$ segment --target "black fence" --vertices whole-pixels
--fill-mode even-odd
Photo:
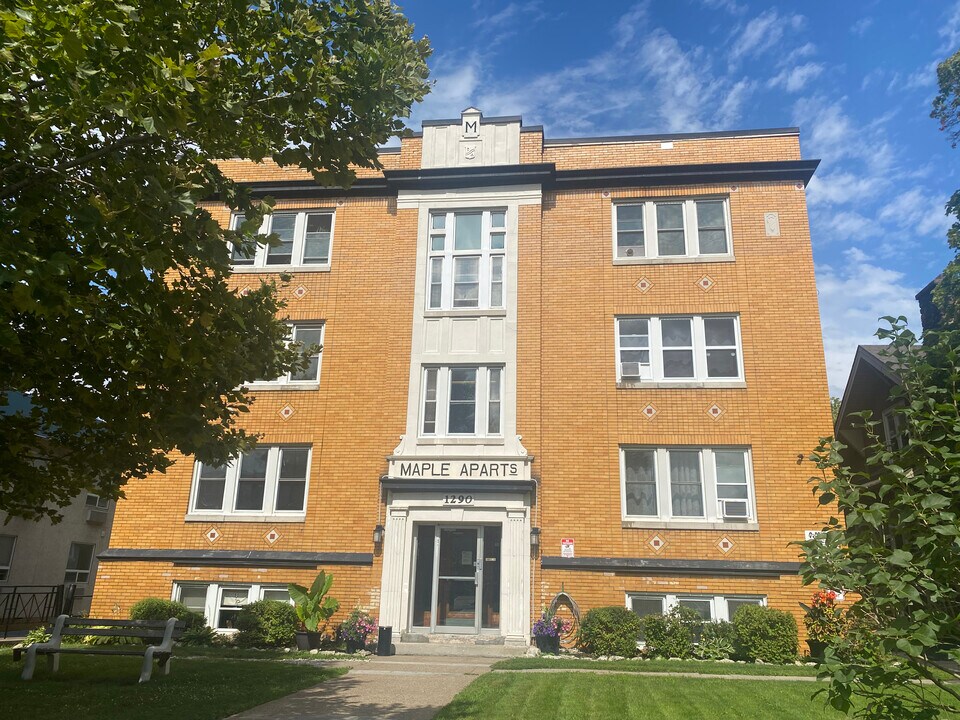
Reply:
[[[68,586],[63,585],[47,586],[28,586],[24,585],[0,587],[0,636],[6,637],[11,633],[21,633],[53,620],[61,613],[71,613],[73,608],[76,586],[72,584]]]

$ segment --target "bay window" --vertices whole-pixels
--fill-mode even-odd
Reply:
[[[432,212],[429,225],[427,309],[435,310],[499,309],[504,307],[504,271],[506,235],[506,213],[502,210],[475,210],[469,211]]]
[[[421,399],[420,436],[502,437],[501,415],[503,384],[503,366],[432,366],[423,368]]]

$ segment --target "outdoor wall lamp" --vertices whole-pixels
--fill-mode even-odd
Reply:
[[[384,525],[377,524],[374,529],[373,534],[373,544],[378,545],[382,543],[384,535]]]
[[[531,528],[530,540],[531,548],[534,550],[538,550],[540,543],[540,528],[536,527]]]

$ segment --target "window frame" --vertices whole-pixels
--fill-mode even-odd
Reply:
[[[0,557],[0,582],[8,582],[13,561],[16,551],[18,539],[18,535],[4,534],[0,534],[0,538],[10,538],[12,541],[10,545],[10,553],[3,563],[4,558]]]
[[[900,450],[908,444],[908,439],[906,429],[907,425],[901,411],[903,406],[897,406],[884,409],[881,416],[884,444],[889,451],[896,451]]]
[[[705,195],[699,196],[658,197],[654,198],[626,198],[614,200],[611,204],[612,256],[615,264],[649,264],[679,262],[715,261],[732,260],[734,256],[729,195]],[[697,211],[697,202],[722,202],[727,249],[726,253],[704,253],[700,251],[699,222]],[[656,208],[658,204],[682,204],[683,230],[685,253],[681,255],[663,255],[659,253],[658,225]],[[644,244],[644,254],[640,256],[619,255],[618,210],[620,206],[641,206]]]
[[[105,510],[109,508],[109,499],[87,491],[84,503],[86,508]]]
[[[619,449],[621,516],[623,522],[642,522],[679,527],[707,523],[728,525],[734,528],[757,523],[755,483],[751,448],[746,446],[711,445],[707,446],[674,445],[660,446],[637,444],[620,444]],[[700,516],[678,516],[673,514],[669,458],[670,451],[698,452],[699,457],[701,488],[704,514]],[[725,518],[722,514],[718,497],[718,477],[715,454],[717,452],[743,452],[747,492],[748,518]],[[626,474],[627,453],[631,451],[652,451],[654,455],[655,484],[657,495],[657,516],[628,514]]]
[[[740,317],[738,313],[706,314],[680,314],[646,315],[623,314],[614,316],[614,346],[616,382],[627,386],[659,384],[672,385],[719,385],[727,383],[745,383],[744,364]],[[704,320],[733,319],[735,333],[738,375],[734,377],[708,377],[708,361]],[[664,350],[683,350],[680,346],[665,347],[663,343],[662,320],[691,319],[693,358],[693,377],[669,377],[664,375]],[[620,325],[621,320],[646,320],[648,324],[648,337],[649,365],[641,366],[641,374],[637,376],[623,376],[622,371],[621,353],[639,349],[638,348],[622,347]],[[643,366],[648,368],[646,374],[642,371]],[[716,350],[722,346],[710,346]]]
[[[89,577],[92,572],[93,567],[96,557],[96,544],[71,541],[69,548],[64,574],[64,584],[86,585],[89,581]],[[85,569],[78,567],[70,567],[70,560],[74,546],[90,547],[90,559]],[[74,573],[74,580],[68,580],[68,575]],[[80,578],[81,574],[85,576],[82,580]]]
[[[320,329],[320,350],[316,355],[318,361],[316,379],[304,380],[293,380],[291,371],[273,380],[261,379],[245,383],[243,387],[256,390],[285,389],[317,389],[320,383],[325,345],[325,336],[326,320],[300,320],[286,323],[290,329],[290,335],[285,344],[289,346],[297,341],[296,337],[297,329],[310,330]]]
[[[497,206],[490,207],[450,209],[438,208],[427,212],[426,274],[425,311],[433,313],[457,313],[504,312],[507,307],[507,251],[509,219],[509,208]],[[457,259],[478,258],[478,294],[476,306],[455,306],[455,271]],[[455,249],[456,217],[458,215],[481,215],[480,248],[459,250]],[[432,289],[437,285],[433,270],[438,260],[440,268],[439,276],[440,304],[434,306]],[[494,306],[491,302],[494,284],[499,285],[500,304]],[[492,237],[503,235],[503,247],[496,248],[492,247]],[[495,227],[492,223],[494,214],[503,215],[503,225]],[[434,218],[444,216],[444,228],[434,228]],[[443,238],[442,250],[434,250],[434,238]],[[499,274],[495,279],[494,266],[499,258]]]
[[[285,443],[267,444],[258,444],[257,449],[269,449],[262,503],[260,510],[237,510],[236,507],[241,455],[232,459],[227,465],[220,508],[216,509],[197,508],[200,474],[203,463],[198,460],[194,461],[189,507],[187,517],[207,518],[211,515],[223,520],[264,519],[285,520],[301,521],[305,519],[309,495],[312,460],[312,445],[300,443]],[[306,472],[304,480],[303,506],[301,510],[280,510],[276,509],[280,480],[281,454],[285,450],[307,449]]]
[[[767,606],[767,596],[759,593],[736,593],[712,595],[714,594],[677,592],[666,593],[660,592],[625,591],[625,607],[633,613],[633,598],[660,598],[662,602],[663,612],[668,612],[685,600],[710,602],[711,608],[711,620],[716,621],[731,621],[728,604],[728,600],[756,601],[755,604],[762,606]]]
[[[335,235],[336,209],[319,207],[303,209],[280,209],[266,215],[257,234],[264,235],[271,235],[274,215],[295,215],[295,225],[293,243],[291,250],[292,258],[290,264],[267,264],[267,244],[258,243],[250,264],[234,264],[232,260],[234,247],[232,243],[227,243],[231,261],[231,271],[235,273],[265,273],[299,271],[329,271],[331,267]],[[330,235],[326,263],[304,263],[303,258],[305,248],[307,221],[307,215],[330,215]],[[231,213],[229,230],[236,230],[240,219],[243,215],[239,213]]]
[[[218,628],[219,614],[222,604],[222,592],[226,589],[247,590],[247,598],[244,605],[264,599],[265,592],[276,590],[287,590],[285,585],[273,583],[246,583],[242,582],[234,583],[226,582],[222,583],[184,580],[186,581],[173,581],[170,599],[179,602],[183,602],[182,597],[183,590],[187,588],[204,588],[204,604],[202,612],[207,626],[219,633],[228,635],[237,632],[237,628]],[[293,601],[291,597],[288,602],[293,606]]]
[[[504,439],[504,423],[503,410],[506,405],[505,397],[506,367],[504,363],[472,364],[457,363],[446,365],[426,364],[421,367],[417,436],[421,439],[474,439],[500,441]],[[452,373],[456,369],[476,369],[474,405],[474,433],[452,433],[449,429]],[[492,371],[499,371],[499,406],[500,410],[499,431],[494,433],[489,430],[491,399],[491,379]],[[435,403],[434,433],[425,432],[428,377],[429,372],[436,372],[436,397],[428,402]]]

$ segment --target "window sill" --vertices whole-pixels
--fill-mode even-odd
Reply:
[[[425,310],[423,314],[424,318],[451,317],[506,317],[506,309],[479,309],[469,308],[471,309],[431,310]]]
[[[280,515],[276,514],[253,514],[247,515],[216,513],[189,513],[185,515],[184,522],[223,522],[296,523],[305,523],[306,512]]]
[[[280,391],[284,390],[303,391],[313,391],[319,389],[319,382],[299,382],[281,383],[259,382],[243,384],[244,388],[251,391]]]
[[[303,265],[299,266],[285,265],[255,266],[231,266],[231,272],[234,274],[263,274],[286,273],[317,272],[330,272],[332,267],[328,264],[326,265]]]
[[[453,446],[460,445],[464,446],[479,445],[501,446],[504,445],[504,438],[500,437],[481,438],[479,437],[422,437],[417,439],[417,445],[449,445]]]
[[[694,256],[662,257],[648,258],[646,257],[634,258],[625,257],[613,259],[613,265],[644,265],[677,264],[716,263],[735,262],[736,258],[732,255],[718,255],[716,256]]]
[[[747,383],[743,381],[659,381],[650,380],[629,381],[620,380],[616,383],[617,389],[724,389],[742,389],[747,387]]]
[[[758,532],[760,528],[758,522],[728,522],[667,520],[653,519],[644,520],[632,519],[622,519],[622,529],[653,529],[676,530],[713,530]]]

